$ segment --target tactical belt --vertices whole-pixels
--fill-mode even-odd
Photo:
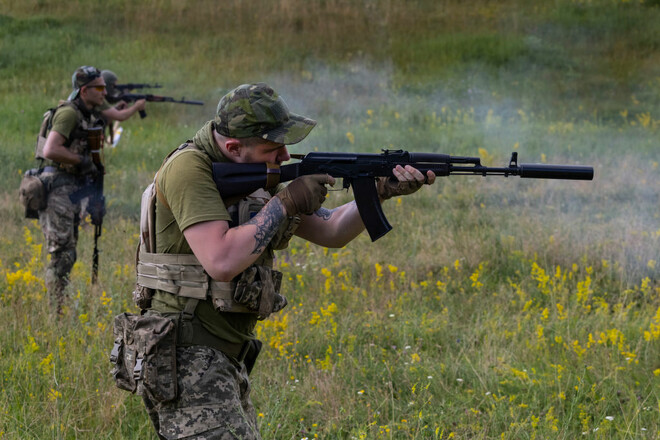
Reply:
[[[218,337],[214,335],[204,328],[200,320],[194,314],[194,309],[198,302],[195,300],[189,300],[184,311],[180,313],[162,313],[151,311],[144,312],[147,315],[158,315],[172,318],[179,317],[177,324],[177,330],[176,345],[180,347],[201,346],[206,346],[221,351],[239,362],[243,362],[247,356],[251,354],[251,349],[253,345],[251,340],[241,343],[233,343]]]
[[[80,185],[82,182],[80,176],[76,176],[69,173],[57,167],[51,166],[46,166],[42,169],[41,173],[51,173],[51,175],[46,177],[45,183],[47,191],[51,191],[55,189],[63,186],[72,185]]]

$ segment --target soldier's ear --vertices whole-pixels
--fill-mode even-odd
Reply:
[[[225,148],[228,154],[235,157],[240,157],[241,153],[241,148],[243,147],[240,141],[236,139],[231,139],[231,138],[226,140],[225,144]]]

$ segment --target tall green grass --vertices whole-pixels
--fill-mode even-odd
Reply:
[[[388,201],[384,208],[394,230],[374,244],[365,234],[343,249],[328,250],[296,240],[277,258],[290,306],[257,327],[265,348],[253,374],[253,397],[263,438],[463,438],[657,438],[660,434],[660,284],[659,116],[660,76],[658,52],[660,11],[656,2],[602,0],[434,2],[313,0],[199,2],[0,0],[0,176],[0,308],[6,320],[0,335],[0,439],[86,438],[155,438],[139,399],[115,388],[109,377],[112,317],[134,309],[131,300],[140,194],[168,151],[192,136],[213,115],[218,99],[230,88],[247,81],[267,81],[282,93],[292,110],[320,121],[310,137],[289,150],[377,152],[384,147],[478,157],[492,167],[506,164],[512,151],[519,152],[519,161],[594,165],[596,176],[592,183],[450,176],[410,197]],[[160,94],[205,100],[205,107],[147,104],[148,118],[126,120],[118,148],[105,150],[108,211],[102,235],[100,285],[90,285],[92,235],[90,227],[82,228],[69,304],[62,319],[52,317],[42,279],[46,255],[37,223],[23,219],[16,195],[21,172],[33,166],[32,151],[42,113],[69,94],[72,70],[85,63],[117,72],[120,82],[161,82]],[[328,207],[350,200],[351,193],[336,191],[329,196]]]

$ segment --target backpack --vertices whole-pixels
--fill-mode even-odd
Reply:
[[[42,165],[46,159],[43,155],[43,150],[46,140],[48,134],[52,127],[52,123],[53,117],[58,107],[48,109],[44,114],[42,122],[38,135],[37,140],[35,147],[35,158],[41,161]]]

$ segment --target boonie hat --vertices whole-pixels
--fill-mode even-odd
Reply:
[[[303,140],[316,125],[316,121],[290,112],[285,102],[271,87],[264,83],[240,85],[223,97],[219,102],[214,122],[215,130],[221,135],[233,138],[259,137],[273,142],[285,144],[294,144]]]
[[[72,82],[73,92],[69,95],[68,99],[69,101],[75,99],[78,95],[82,87],[88,84],[97,78],[101,77],[101,72],[97,68],[90,66],[82,66],[75,70],[72,76]]]

